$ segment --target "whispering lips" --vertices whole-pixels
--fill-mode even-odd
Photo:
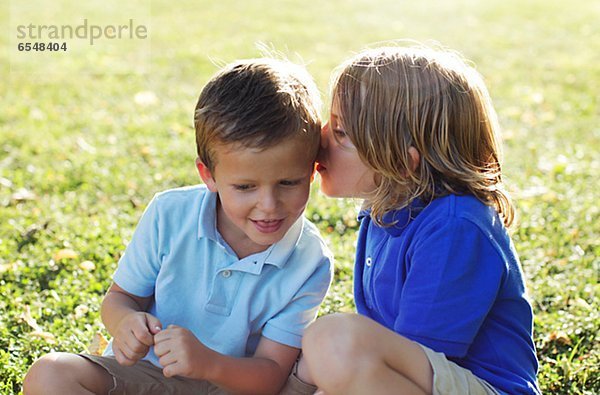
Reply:
[[[284,221],[283,219],[275,219],[271,220],[251,220],[252,222],[259,231],[263,233],[271,233],[276,232],[280,228]]]
[[[316,170],[319,172],[326,170],[326,167],[320,163],[317,163]]]

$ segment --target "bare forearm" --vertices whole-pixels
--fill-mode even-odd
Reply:
[[[101,310],[101,317],[105,327],[112,336],[117,325],[127,314],[138,311],[142,311],[143,307],[133,299],[127,295],[119,292],[109,291],[106,295],[102,303]]]
[[[221,387],[235,394],[277,394],[284,384],[290,372],[284,370],[273,360],[266,358],[236,358],[218,354],[215,359],[214,367],[211,371],[211,376],[208,380]]]

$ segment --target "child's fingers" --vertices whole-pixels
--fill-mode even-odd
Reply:
[[[178,366],[176,361],[166,365],[161,363],[163,366],[163,375],[168,378],[178,375],[180,373],[178,370]]]
[[[163,330],[161,330],[161,331],[154,335],[154,344],[155,348],[162,342],[163,342],[169,339],[170,337],[170,331],[167,329]]]
[[[146,314],[147,325],[148,329],[152,335],[154,335],[161,331],[162,327],[160,320],[156,317],[149,314]]]
[[[173,369],[170,365],[166,366],[163,365],[163,375],[168,378],[175,376],[174,370]]]
[[[159,357],[159,363],[164,367],[174,364],[178,361],[177,360],[175,353],[174,353],[169,350],[169,351],[163,354]]]
[[[137,360],[141,358],[147,354],[149,347],[142,343],[133,335],[121,342],[120,343],[122,353],[128,358],[133,360]]]
[[[154,343],[155,345],[161,342],[163,342],[167,340],[177,336],[177,332],[173,330],[181,327],[179,327],[175,325],[168,325],[168,327],[167,328],[160,331],[154,335]]]
[[[115,356],[115,358],[120,365],[126,366],[130,366],[134,365],[136,361],[129,358],[124,354],[120,346],[117,346],[115,343],[113,346],[113,352]]]
[[[154,352],[159,358],[166,354],[169,350],[168,346],[165,341],[156,341],[154,347]]]
[[[130,345],[133,350],[137,352],[142,351],[139,346],[147,347],[154,345],[154,339],[153,335],[146,326],[137,327],[132,329],[133,334],[135,338],[140,344],[140,346],[133,344]]]

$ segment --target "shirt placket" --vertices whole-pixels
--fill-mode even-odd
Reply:
[[[381,250],[387,239],[387,234],[377,243],[368,243],[365,250],[365,260],[363,270],[363,289],[365,300],[367,307],[372,311],[375,307],[375,293],[374,276],[376,260]]]
[[[213,278],[212,285],[207,304],[206,305],[206,310],[216,314],[227,316],[231,314],[232,309],[235,302],[244,273],[236,270],[232,270],[226,267],[221,269],[216,272]]]

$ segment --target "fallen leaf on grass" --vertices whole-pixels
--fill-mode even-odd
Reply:
[[[33,192],[25,188],[21,188],[15,192],[11,195],[11,200],[17,202],[27,201],[32,200],[34,200],[38,197]]]
[[[78,253],[70,249],[61,249],[54,254],[53,259],[55,262],[59,261],[63,259],[74,259],[78,257],[79,255]]]
[[[18,268],[18,264],[17,262],[14,262],[10,263],[0,264],[0,274],[6,272],[11,271],[11,272],[16,270]]]
[[[574,305],[587,310],[591,312],[593,308],[592,307],[587,301],[581,298],[576,298],[573,303],[573,305]]]
[[[149,146],[142,146],[139,151],[141,155],[145,157],[148,156],[152,154],[152,148]]]
[[[32,317],[29,305],[25,305],[24,309],[25,310],[21,313],[20,318],[27,323],[30,327],[36,331],[40,331],[41,329],[37,323],[37,321]]]
[[[158,103],[158,98],[154,92],[150,91],[141,91],[137,93],[136,93],[134,97],[134,99],[135,103],[143,107],[154,105]]]
[[[24,310],[21,314],[20,318],[28,324],[33,330],[29,335],[33,337],[40,338],[51,344],[55,344],[56,342],[55,336],[51,333],[42,330],[42,329],[38,324],[36,320],[32,317],[29,305],[25,305]]]
[[[84,304],[79,304],[75,309],[75,318],[78,319],[82,318],[84,316],[89,312],[89,308],[88,306]]]
[[[549,335],[549,337],[548,337],[550,341],[554,341],[562,345],[569,345],[571,344],[571,340],[565,332],[561,331],[552,331]]]
[[[95,264],[91,261],[87,260],[80,263],[79,266],[82,270],[89,271],[91,271],[95,269]]]
[[[92,355],[102,355],[108,344],[108,340],[99,332],[96,332],[93,338],[91,343],[88,348],[88,352]]]
[[[41,230],[46,230],[50,221],[46,221],[43,225],[34,224],[29,227],[25,232],[21,234],[21,239],[18,244],[17,249],[20,252],[25,245],[35,243],[37,239],[37,233]]]
[[[577,358],[580,361],[582,361],[587,359],[591,357],[591,354],[589,353],[587,353],[582,355]]]
[[[56,339],[54,335],[51,333],[43,331],[34,331],[29,334],[33,337],[35,337],[40,338],[46,341],[47,343],[54,344],[56,343]]]
[[[82,136],[78,137],[76,141],[79,148],[84,151],[93,154],[97,153],[96,152],[96,148],[88,143]]]
[[[12,181],[6,178],[2,177],[0,177],[0,186],[2,186],[7,188],[11,188],[13,185]]]
[[[31,119],[38,120],[44,120],[46,119],[46,115],[45,112],[40,109],[36,107],[34,107],[30,109],[29,116]]]

